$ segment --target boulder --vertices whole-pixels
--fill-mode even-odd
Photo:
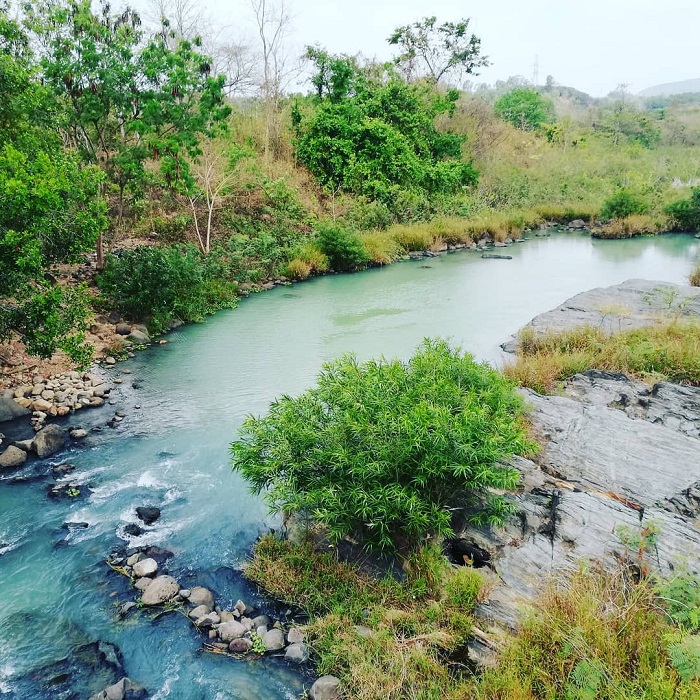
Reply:
[[[304,636],[302,632],[296,628],[291,628],[287,634],[287,640],[289,644],[299,643],[304,641]]]
[[[145,578],[138,579],[134,585],[136,589],[143,592],[151,583],[153,579]]]
[[[91,696],[90,700],[140,700],[147,697],[147,693],[143,687],[135,683],[128,678],[123,678],[114,684],[107,687],[101,692]]]
[[[139,578],[153,575],[158,571],[158,566],[155,560],[151,558],[147,558],[136,562],[133,566],[134,575]]]
[[[145,531],[138,524],[134,523],[127,523],[124,527],[124,534],[128,536],[135,537],[142,535]]]
[[[246,634],[247,630],[242,624],[234,620],[232,621],[221,623],[218,627],[218,636],[225,642],[230,642],[235,639],[242,637]]]
[[[262,638],[262,642],[265,647],[266,651],[277,651],[284,648],[285,644],[284,633],[278,629],[272,629],[265,633],[265,634]]]
[[[580,219],[576,219],[569,222],[568,227],[572,229],[576,229],[578,230],[586,228],[586,223],[584,220]]]
[[[140,345],[145,345],[151,342],[149,335],[145,332],[134,328],[126,338],[129,341],[135,344]]]
[[[211,612],[211,609],[204,605],[200,605],[195,608],[188,614],[189,618],[195,621],[202,617],[203,617]]]
[[[22,465],[27,460],[27,453],[12,444],[0,454],[0,470],[5,469],[14,468]]]
[[[340,679],[331,675],[327,675],[319,678],[312,686],[309,691],[309,696],[310,700],[336,700],[340,697],[339,694]]]
[[[4,397],[0,397],[0,422],[8,421],[17,418],[25,416],[29,414],[29,410],[18,403],[12,398]]]
[[[297,642],[289,645],[286,650],[284,658],[289,661],[297,663],[304,663],[309,660],[310,653],[307,645],[302,642]]]
[[[66,439],[65,432],[62,428],[56,425],[48,425],[37,433],[33,442],[33,449],[39,458],[44,458],[58,452],[65,444]]]
[[[155,506],[140,506],[136,508],[136,513],[139,519],[143,521],[146,525],[150,525],[157,521],[161,514],[161,510]]]
[[[88,434],[87,430],[80,428],[74,428],[69,431],[70,437],[75,440],[81,440],[85,438]]]
[[[177,582],[173,577],[166,575],[161,575],[154,579],[145,590],[141,598],[141,602],[145,605],[158,605],[172,600],[177,594],[179,590],[179,586]]]
[[[128,336],[131,332],[131,326],[129,323],[121,322],[116,324],[115,328],[115,332],[119,335],[124,336]]]
[[[206,605],[211,610],[213,610],[215,603],[213,594],[206,588],[199,586],[194,586],[190,591],[188,598],[189,602],[195,606],[202,605]]]

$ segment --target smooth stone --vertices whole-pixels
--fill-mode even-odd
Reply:
[[[116,364],[116,360],[115,358],[111,356],[107,356],[105,359],[105,363],[108,365],[114,365]]]
[[[128,323],[121,322],[116,324],[115,328],[115,332],[119,335],[124,336],[128,336],[131,332],[131,325]]]
[[[243,637],[232,640],[228,646],[229,651],[233,653],[241,654],[245,654],[251,650],[253,645],[251,640]]]
[[[253,623],[255,627],[263,626],[267,626],[271,624],[271,618],[265,614],[261,614],[253,618]]]
[[[129,601],[125,603],[120,607],[120,613],[123,617],[124,616],[131,610],[136,607],[136,603],[133,601]]]
[[[215,603],[213,594],[207,589],[200,586],[195,586],[190,591],[188,597],[190,603],[196,606],[199,605],[204,605],[208,606],[209,610],[213,610]]]
[[[13,445],[18,448],[26,452],[30,452],[32,448],[33,443],[33,439],[23,440],[14,442]]]
[[[231,621],[235,619],[233,615],[230,611],[223,611],[219,614],[222,622],[227,622]]]
[[[248,616],[254,612],[254,608],[248,605],[239,599],[234,606],[234,610],[238,610],[241,616]]]
[[[286,650],[284,658],[289,661],[297,663],[304,663],[309,660],[310,653],[307,645],[302,642],[297,642],[289,645]]]
[[[211,612],[211,609],[204,605],[199,605],[189,612],[188,617],[195,621],[202,617],[203,617]]]
[[[14,468],[22,465],[27,460],[27,453],[21,449],[11,444],[0,456],[0,469],[5,469]]]
[[[29,414],[29,410],[21,405],[12,398],[4,397],[0,397],[0,422],[9,421]]]
[[[309,696],[310,700],[337,700],[339,697],[339,693],[340,679],[331,675],[327,675],[321,677],[315,681],[309,691]]]
[[[129,341],[135,344],[140,345],[145,345],[150,344],[151,340],[149,336],[146,332],[134,328],[126,338]]]
[[[136,589],[141,591],[145,591],[152,582],[152,579],[146,578],[141,578],[133,585]]]
[[[134,563],[133,568],[134,574],[138,577],[152,576],[157,572],[158,568],[157,562],[151,558],[147,558]]]
[[[220,623],[220,619],[219,615],[215,612],[211,612],[195,620],[195,624],[199,627],[205,629],[211,628]]]
[[[304,641],[304,636],[302,632],[296,628],[291,628],[287,634],[287,640],[289,644],[300,643]]]
[[[33,449],[39,458],[43,458],[51,455],[57,452],[64,447],[66,438],[64,429],[56,425],[49,425],[37,432],[33,442]]]
[[[70,437],[75,440],[79,440],[83,439],[88,436],[88,431],[79,427],[78,429],[73,429],[69,431]]]
[[[138,562],[144,559],[145,558],[143,554],[139,552],[128,557],[126,561],[127,565],[132,567]]]
[[[234,620],[229,622],[221,623],[218,627],[218,635],[223,641],[230,642],[233,640],[244,636],[248,630],[240,623]]]
[[[265,633],[265,634],[262,638],[262,642],[267,651],[277,651],[285,647],[284,633],[278,629],[272,629]]]
[[[178,594],[179,586],[177,582],[173,577],[166,575],[161,575],[154,579],[142,595],[141,602],[146,605],[154,605],[161,604],[170,600]]]
[[[129,536],[136,537],[142,535],[145,531],[140,526],[135,523],[127,523],[124,528],[124,534]]]

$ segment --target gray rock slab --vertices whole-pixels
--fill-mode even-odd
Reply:
[[[27,453],[21,449],[13,445],[11,445],[4,450],[0,455],[0,470],[14,468],[22,465],[27,460]]]
[[[607,334],[649,325],[669,317],[686,318],[700,318],[700,288],[672,284],[667,282],[632,279],[615,286],[598,288],[576,295],[554,309],[537,316],[525,326],[539,335],[549,332],[560,332],[583,326],[590,326],[603,329]],[[516,339],[511,339],[502,346],[506,352],[516,352]]]

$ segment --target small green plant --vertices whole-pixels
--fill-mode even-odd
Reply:
[[[66,495],[74,498],[80,496],[80,492],[81,493],[79,488],[74,486],[70,486],[70,487],[66,489]]]
[[[251,651],[257,654],[263,655],[266,651],[266,648],[262,638],[256,631],[251,631],[251,638],[252,644]]]

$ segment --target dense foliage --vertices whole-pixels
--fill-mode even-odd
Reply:
[[[518,129],[527,130],[537,130],[554,121],[555,117],[554,107],[551,101],[532,88],[517,88],[504,95],[495,102],[494,109],[498,115]]]
[[[0,207],[0,342],[18,335],[29,351],[42,357],[49,357],[60,347],[80,363],[86,361],[87,351],[83,345],[86,299],[81,289],[65,292],[48,272],[53,264],[75,262],[83,251],[90,249],[107,223],[104,204],[98,196],[101,179],[99,171],[82,165],[74,155],[64,151],[52,132],[47,118],[52,114],[52,104],[48,94],[38,82],[33,69],[29,38],[19,25],[10,19],[4,6],[0,6],[0,85],[3,89],[0,106]]]
[[[670,203],[666,208],[666,213],[670,216],[674,230],[683,231],[700,231],[700,187],[693,187],[690,197]]]
[[[317,68],[312,80],[317,94],[295,107],[293,116],[296,138],[296,152],[300,162],[310,170],[322,185],[332,190],[366,195],[372,199],[381,201],[394,208],[405,190],[423,193],[457,193],[476,182],[476,173],[471,163],[462,160],[460,136],[436,129],[435,118],[452,111],[458,96],[456,91],[438,92],[425,85],[409,84],[394,72],[371,66],[362,69],[353,58],[333,56],[317,49],[310,49],[307,54]]]
[[[104,270],[99,277],[98,283],[107,304],[134,320],[147,321],[152,330],[159,332],[167,329],[169,320],[177,318],[183,321],[201,321],[204,316],[226,306],[235,306],[237,285],[224,281],[214,268],[213,260],[204,257],[195,246],[172,246],[156,247],[144,246],[121,252],[119,256],[109,255]]]
[[[391,549],[412,546],[432,534],[449,535],[454,512],[467,513],[477,521],[499,522],[511,511],[507,501],[489,490],[514,488],[518,479],[517,472],[502,462],[512,455],[534,449],[522,426],[523,404],[511,385],[496,371],[440,341],[426,341],[408,362],[379,360],[362,364],[350,355],[325,365],[315,387],[295,399],[286,395],[274,402],[265,418],[248,417],[242,428],[240,439],[232,444],[233,468],[243,474],[255,492],[262,493],[273,511],[304,512],[326,527],[331,538],[358,537],[368,548]]]
[[[622,189],[604,201],[600,214],[602,219],[623,218],[638,214],[646,214],[650,209],[650,204],[645,198],[638,194],[625,189]]]

